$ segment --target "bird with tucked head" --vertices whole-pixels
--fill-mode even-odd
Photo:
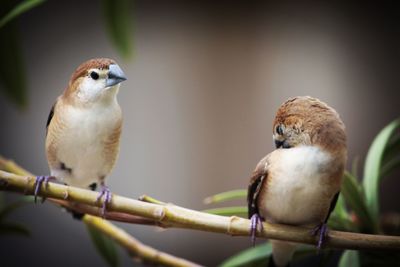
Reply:
[[[277,149],[266,156],[259,162],[250,179],[248,190],[248,214],[251,221],[251,234],[254,242],[258,224],[263,220],[273,223],[301,226],[310,226],[315,227],[312,233],[318,235],[317,248],[321,248],[327,232],[327,222],[331,213],[335,206],[340,190],[342,178],[347,158],[347,152],[345,126],[336,111],[320,100],[310,97],[296,97],[288,100],[279,107],[273,125],[273,138]],[[283,241],[271,240],[273,251],[270,265],[281,266],[287,266],[296,248],[295,244]]]
[[[79,187],[95,189],[98,184],[102,187],[98,200],[104,196],[103,209],[103,215],[107,205],[111,200],[111,192],[105,184],[105,179],[111,171],[116,161],[119,151],[119,145],[122,123],[122,115],[120,107],[117,101],[117,96],[120,85],[126,78],[124,73],[114,60],[105,58],[98,58],[89,60],[81,64],[75,71],[62,95],[58,97],[49,114],[46,129],[46,152],[48,164],[51,172],[51,176],[66,184]],[[37,195],[43,182],[48,182],[50,177],[37,177],[35,195]]]

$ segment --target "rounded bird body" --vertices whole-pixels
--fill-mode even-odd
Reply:
[[[111,171],[116,161],[118,154],[122,123],[122,114],[117,99],[120,83],[126,79],[124,74],[120,68],[113,60],[101,58],[89,60],[80,65],[73,74],[68,86],[62,95],[58,98],[51,111],[47,122],[46,145],[46,153],[51,175],[69,185],[87,188],[94,184],[100,184],[105,187],[104,181]]]
[[[268,169],[269,175],[265,186],[261,188],[260,196],[258,202],[261,216],[271,222],[295,225],[315,225],[324,220],[329,210],[330,202],[333,196],[332,193],[338,192],[340,189],[337,184],[332,181],[333,178],[329,170],[334,160],[330,155],[319,148],[310,146],[302,146],[289,149],[279,149],[269,154],[269,163],[270,167]]]
[[[284,102],[277,112],[273,126],[273,138],[277,149],[270,153],[259,162],[251,178],[248,190],[248,197],[249,217],[257,223],[259,217],[273,223],[278,223],[302,226],[316,226],[320,233],[317,248],[321,247],[326,231],[326,224],[330,214],[334,207],[338,197],[347,156],[346,137],[344,125],[336,111],[320,100],[310,97],[295,97]],[[283,266],[287,265],[295,249],[295,245],[287,242],[272,240],[273,254],[274,263],[278,266]]]
[[[119,139],[122,121],[120,108],[117,102],[113,102],[108,106],[104,106],[85,108],[63,104],[62,98],[55,107],[55,115],[53,118],[54,123],[50,123],[46,141],[46,146],[48,154],[49,164],[51,175],[70,185],[81,187],[87,187],[94,183],[98,183],[108,175],[111,171],[117,158],[119,149]]]

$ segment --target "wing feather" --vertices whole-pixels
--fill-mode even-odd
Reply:
[[[327,223],[328,220],[336,205],[340,192],[340,191],[336,193],[333,198],[330,204],[329,212],[328,213],[324,221],[324,223]]]
[[[118,158],[119,150],[120,137],[122,129],[122,119],[123,118],[119,119],[110,135],[105,139],[104,144],[104,154],[106,158],[107,174],[104,175],[106,175],[111,171],[114,166],[117,159]]]
[[[46,137],[47,135],[48,129],[54,115],[54,112],[55,106],[57,102],[55,102],[52,106],[49,114],[47,119],[46,126]]]
[[[247,200],[248,204],[248,217],[250,218],[255,214],[259,214],[259,210],[258,201],[259,194],[262,188],[266,182],[268,175],[268,156],[267,156],[261,160],[257,166],[250,179],[250,182],[248,188]]]

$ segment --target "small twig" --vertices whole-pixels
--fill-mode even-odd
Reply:
[[[34,175],[23,168],[13,161],[5,158],[0,155],[0,170],[2,170],[13,173],[18,175],[25,176],[34,176]]]
[[[120,212],[142,217],[161,222],[163,226],[202,230],[202,231],[223,233],[235,236],[249,236],[250,221],[239,217],[227,217],[209,214],[179,207],[171,204],[159,205],[136,200],[116,195],[113,195],[112,201],[108,207],[108,211]],[[400,237],[393,236],[373,235],[335,231],[330,231],[326,243],[326,247],[345,249],[358,249],[391,250],[400,251]],[[258,231],[257,236],[263,238],[267,238],[315,245],[317,241],[316,238],[310,235],[310,229],[301,227],[264,223],[262,232]],[[97,193],[87,190],[53,183],[49,183],[47,187],[42,186],[40,196],[62,199],[68,194],[68,200],[92,206],[100,207],[102,205],[96,201]],[[0,189],[3,190],[25,192],[32,194],[34,186],[35,177],[25,177],[2,171],[0,171]]]
[[[162,226],[158,222],[145,218],[137,216],[124,213],[116,212],[108,212],[104,215],[104,219],[121,222],[133,224],[141,224],[145,225]],[[88,205],[78,203],[70,202],[64,200],[49,198],[47,200],[54,203],[64,207],[75,212],[86,214],[89,214],[95,216],[102,217],[102,213],[101,208],[95,207]]]
[[[166,205],[167,203],[161,201],[147,195],[143,195],[139,197],[138,200],[145,202],[150,203],[161,205]]]
[[[141,260],[146,261],[153,262],[167,266],[201,266],[188,261],[168,254],[157,250],[142,243],[134,238],[128,234],[123,230],[108,222],[98,217],[93,216],[89,215],[84,215],[83,220],[86,224],[91,225],[95,227],[106,235],[110,236],[128,250],[135,255],[139,255]]]

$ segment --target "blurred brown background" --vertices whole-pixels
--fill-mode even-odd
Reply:
[[[45,122],[52,103],[66,86],[71,74],[80,63],[92,57],[110,57],[116,59],[129,79],[121,86],[119,101],[124,113],[124,125],[120,158],[108,182],[112,192],[134,198],[145,194],[186,207],[196,209],[210,208],[201,203],[206,196],[231,189],[246,188],[249,176],[259,159],[273,149],[271,128],[275,111],[281,103],[291,96],[310,95],[325,101],[339,112],[347,127],[349,152],[349,162],[359,155],[363,160],[371,141],[382,127],[399,116],[399,25],[398,8],[374,5],[272,4],[253,2],[207,2],[135,1],[132,13],[134,48],[133,60],[125,61],[119,57],[106,35],[102,12],[98,1],[49,1],[21,17],[20,24],[22,43],[28,73],[29,95],[29,107],[23,111],[17,109],[4,95],[0,95],[0,110],[2,117],[0,136],[0,153],[14,160],[36,174],[49,174],[44,151]],[[13,217],[28,225],[32,231],[32,238],[9,237],[0,239],[1,266],[107,266],[94,249],[83,225],[52,205],[47,203],[23,208]],[[120,225],[144,243],[167,252],[210,266],[215,266],[230,255],[250,246],[249,239],[186,230],[172,229],[160,232],[151,227],[134,225]],[[382,186],[382,206],[384,211],[399,210],[399,182],[394,179],[386,179]],[[123,266],[131,266],[130,258],[121,250]]]

